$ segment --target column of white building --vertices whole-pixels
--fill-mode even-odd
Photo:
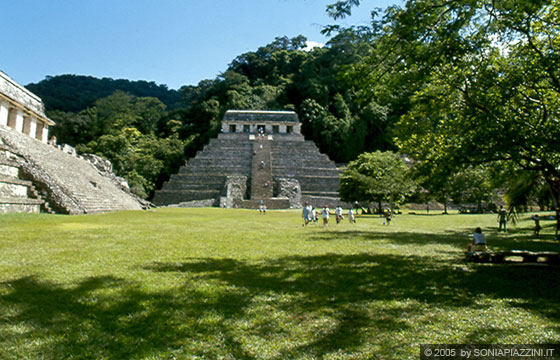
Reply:
[[[20,85],[16,83],[4,73],[0,71],[0,126],[8,127],[45,143],[48,143],[48,129],[49,125],[54,125],[54,122],[45,116],[42,101],[36,96]]]

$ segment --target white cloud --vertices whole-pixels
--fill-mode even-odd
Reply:
[[[312,41],[306,41],[306,45],[305,48],[301,49],[304,51],[310,51],[314,48],[317,47],[321,48],[324,47],[324,43],[320,43]]]

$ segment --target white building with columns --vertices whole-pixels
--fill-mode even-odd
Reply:
[[[41,99],[17,83],[0,70],[0,126],[9,127],[21,133],[28,135],[33,138],[46,143],[48,142],[48,127],[56,124],[45,115],[44,105]]]

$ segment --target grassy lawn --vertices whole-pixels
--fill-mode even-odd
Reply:
[[[466,264],[461,259],[474,227],[481,226],[492,249],[560,250],[560,244],[553,241],[552,221],[543,221],[540,239],[532,235],[533,224],[526,214],[508,234],[497,233],[496,215],[399,215],[386,227],[378,217],[357,217],[357,224],[331,222],[329,229],[313,225],[303,228],[299,211],[271,211],[262,217],[255,211],[224,209],[158,209],[149,211],[77,216],[37,215],[0,215],[0,359],[418,359],[420,343],[560,343],[560,268],[547,266]]]

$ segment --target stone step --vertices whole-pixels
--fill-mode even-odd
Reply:
[[[40,213],[40,209],[43,202],[42,200],[25,198],[20,198],[6,197],[2,196],[0,199],[0,213],[4,214],[7,213]]]
[[[224,186],[224,181],[217,183],[193,183],[173,181],[166,184],[164,189],[169,191],[174,190],[216,190],[221,191]]]
[[[292,149],[287,149],[280,151],[273,151],[272,154],[273,158],[278,158],[282,159],[291,158],[303,158],[322,159],[326,159],[330,160],[327,155],[319,152],[318,149],[311,149],[313,148],[306,149],[290,148]]]
[[[172,174],[168,182],[175,181],[190,183],[208,183],[206,182],[215,183],[224,183],[227,177],[223,175],[203,174],[192,174],[192,175],[177,173],[179,174]]]
[[[251,171],[251,166],[245,166],[247,165],[239,166],[235,166],[192,166],[182,167],[179,173],[186,175],[199,175],[201,176],[205,174],[213,175],[217,175],[224,176],[237,174],[244,175],[249,175]]]
[[[245,144],[250,141],[249,140],[249,135],[247,134],[219,134],[218,137],[210,140],[209,144],[217,143],[228,144],[234,144],[238,145],[241,144]]]
[[[333,191],[338,191],[340,184],[338,178],[324,178],[319,180],[311,181],[302,181],[298,178],[301,188],[302,192],[311,192],[324,191],[327,189]]]
[[[4,156],[0,154],[0,165],[2,165],[14,167],[19,168],[19,164],[15,161]]]
[[[16,184],[30,187],[31,186],[33,185],[31,181],[19,179],[20,178],[10,176],[2,175],[0,175],[0,182]]]
[[[155,193],[152,202],[157,205],[177,204],[177,203],[190,201],[195,200],[215,199],[219,196],[221,192],[216,190],[200,190],[196,191],[190,190],[160,190]]]
[[[239,159],[249,159],[251,154],[250,152],[246,152],[232,151],[226,150],[224,151],[212,151],[204,152],[200,154],[197,154],[196,159],[213,159],[211,160],[220,159],[227,159],[231,161]]]
[[[297,178],[301,177],[310,176],[338,177],[339,173],[338,169],[332,168],[308,168],[280,167],[272,167],[272,173],[274,177],[293,177]]]
[[[326,156],[325,154],[319,152],[317,148],[312,146],[299,145],[295,144],[293,146],[277,147],[271,149],[273,156],[282,156],[286,155],[291,156],[297,156],[303,154],[323,155]]]
[[[233,161],[226,159],[194,159],[188,162],[190,163],[186,166],[195,167],[221,167],[225,168],[236,167],[246,167],[251,168],[251,159],[242,159],[244,160],[238,159]]]
[[[29,189],[33,184],[29,181],[23,180],[16,178],[4,176],[0,176],[0,197],[15,198],[27,198],[28,196]]]
[[[302,189],[302,196],[306,196],[325,197],[330,197],[337,198],[338,196],[338,192],[336,191],[303,191]]]
[[[189,161],[188,165],[197,166],[221,166],[225,167],[234,166],[251,166],[251,158],[244,159],[240,158],[234,159],[226,159],[198,158],[198,157]]]
[[[251,151],[252,147],[250,142],[239,143],[233,142],[211,142],[203,148],[201,152],[223,151],[226,150],[234,151],[242,153],[246,153]]]
[[[294,158],[290,159],[272,159],[272,168],[285,167],[300,168],[304,169],[309,168],[337,168],[329,160],[323,159],[308,159],[310,158],[303,159]]]

